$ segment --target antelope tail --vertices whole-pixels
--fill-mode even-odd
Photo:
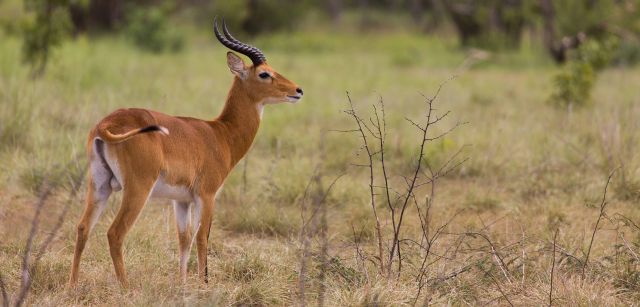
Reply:
[[[101,139],[108,143],[112,143],[113,144],[123,142],[136,135],[141,133],[154,132],[158,131],[166,135],[169,135],[169,130],[165,127],[157,125],[151,125],[146,127],[142,128],[135,129],[121,134],[115,134],[111,133],[108,129],[100,129],[98,133]]]

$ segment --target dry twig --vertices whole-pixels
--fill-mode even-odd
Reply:
[[[554,275],[555,265],[556,260],[555,262],[557,236],[559,231],[560,230],[556,229],[553,240],[552,264],[551,271],[550,280],[549,299],[548,306],[552,306],[553,298],[552,300],[553,288]]]
[[[585,274],[585,270],[588,264],[589,259],[593,243],[601,220],[605,215],[605,209],[607,204],[606,199],[607,191],[612,178],[617,169],[614,169],[609,175],[605,186],[602,198],[600,205],[600,211],[596,223],[594,227],[589,245],[582,268],[581,277],[584,281]]]

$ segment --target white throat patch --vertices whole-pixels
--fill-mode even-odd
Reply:
[[[264,103],[258,103],[256,106],[257,110],[259,114],[260,119],[262,119],[263,115],[264,107]]]

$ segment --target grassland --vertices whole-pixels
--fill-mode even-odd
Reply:
[[[399,185],[412,169],[419,139],[418,131],[403,118],[420,119],[426,109],[423,95],[432,96],[442,82],[455,75],[443,88],[436,102],[439,110],[452,112],[432,133],[445,131],[458,121],[468,123],[427,147],[427,161],[437,166],[464,144],[463,156],[470,159],[438,183],[431,221],[434,230],[457,214],[434,245],[425,279],[429,281],[416,304],[463,305],[539,305],[548,304],[552,265],[554,270],[553,305],[636,305],[640,297],[639,255],[640,251],[640,157],[637,153],[640,142],[640,69],[618,68],[605,71],[599,78],[593,96],[593,107],[563,111],[546,104],[555,68],[535,47],[527,46],[519,53],[494,55],[470,68],[461,66],[470,55],[455,47],[455,42],[416,34],[376,33],[362,35],[312,32],[267,36],[254,42],[264,50],[272,66],[305,88],[305,98],[300,104],[268,106],[254,147],[228,179],[217,203],[217,213],[211,234],[209,262],[212,282],[203,286],[193,275],[185,286],[177,280],[178,256],[173,214],[168,201],[150,201],[125,242],[125,261],[132,286],[126,291],[117,285],[107,247],[106,231],[119,206],[119,196],[114,197],[91,237],[83,258],[79,290],[65,288],[75,240],[75,223],[83,210],[82,193],[73,202],[60,231],[32,274],[34,282],[26,303],[33,305],[299,305],[299,277],[301,258],[301,210],[308,181],[320,170],[323,188],[342,175],[327,197],[328,251],[329,266],[322,270],[319,262],[322,241],[312,237],[304,288],[308,304],[316,301],[322,292],[319,280],[324,275],[325,305],[413,305],[418,286],[414,271],[425,250],[405,245],[405,267],[397,279],[376,274],[376,245],[366,169],[352,165],[362,162],[362,150],[357,136],[333,131],[353,129],[354,123],[343,111],[348,107],[346,90],[363,116],[383,97],[388,123],[387,161],[392,183]],[[69,178],[82,172],[86,163],[83,153],[88,130],[102,117],[119,107],[142,107],[177,115],[214,118],[220,110],[231,81],[224,59],[225,50],[206,35],[194,35],[182,53],[153,55],[136,50],[120,38],[75,39],[56,52],[45,77],[31,81],[28,69],[21,65],[19,40],[0,35],[0,250],[0,270],[10,292],[19,288],[22,253],[41,186],[55,186],[54,195],[48,199],[36,245],[42,242],[67,201]],[[403,238],[419,238],[421,233],[417,210],[408,208]],[[608,174],[615,169],[604,214],[588,253]],[[390,240],[390,219],[383,204],[379,206],[385,244]],[[419,200],[427,196],[429,185],[416,191]],[[189,268],[194,273],[196,259],[192,256]],[[558,233],[554,251],[553,236],[557,229]]]

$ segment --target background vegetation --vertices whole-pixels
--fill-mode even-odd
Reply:
[[[25,303],[37,305],[179,305],[295,305],[299,304],[352,305],[500,304],[505,305],[635,305],[640,298],[640,159],[638,155],[640,106],[639,39],[640,2],[631,0],[373,1],[141,1],[5,0],[0,3],[0,287],[7,291],[2,304],[15,304],[23,287],[24,258],[33,260],[25,267],[31,282]],[[93,233],[83,259],[79,290],[66,289],[75,236],[75,223],[83,210],[85,158],[83,149],[88,131],[99,119],[118,107],[144,107],[175,115],[214,118],[220,110],[232,79],[225,64],[225,50],[211,35],[212,16],[225,16],[237,36],[263,49],[273,67],[305,88],[305,98],[300,104],[268,106],[254,146],[227,181],[218,201],[209,259],[212,282],[203,286],[194,275],[195,257],[188,266],[192,275],[186,286],[177,281],[177,244],[170,202],[151,200],[125,242],[125,258],[132,288],[123,290],[116,284],[105,233],[119,206],[119,195],[114,196]],[[373,150],[371,175],[363,142],[358,133],[342,132],[357,128],[353,110],[368,125],[385,106],[385,177],[380,154]],[[424,126],[430,99],[439,93],[432,103],[438,115],[449,114],[429,129],[430,138],[458,128],[427,143],[418,161],[421,132],[409,120]],[[396,193],[410,195],[401,227],[396,220],[403,204],[394,201]],[[407,193],[405,183],[420,164],[419,186]],[[451,170],[439,178],[431,172],[449,164]],[[30,228],[38,208],[42,209],[33,237]],[[367,139],[377,145],[375,130]],[[384,177],[392,188],[387,198]],[[369,184],[374,179],[373,199]]]

